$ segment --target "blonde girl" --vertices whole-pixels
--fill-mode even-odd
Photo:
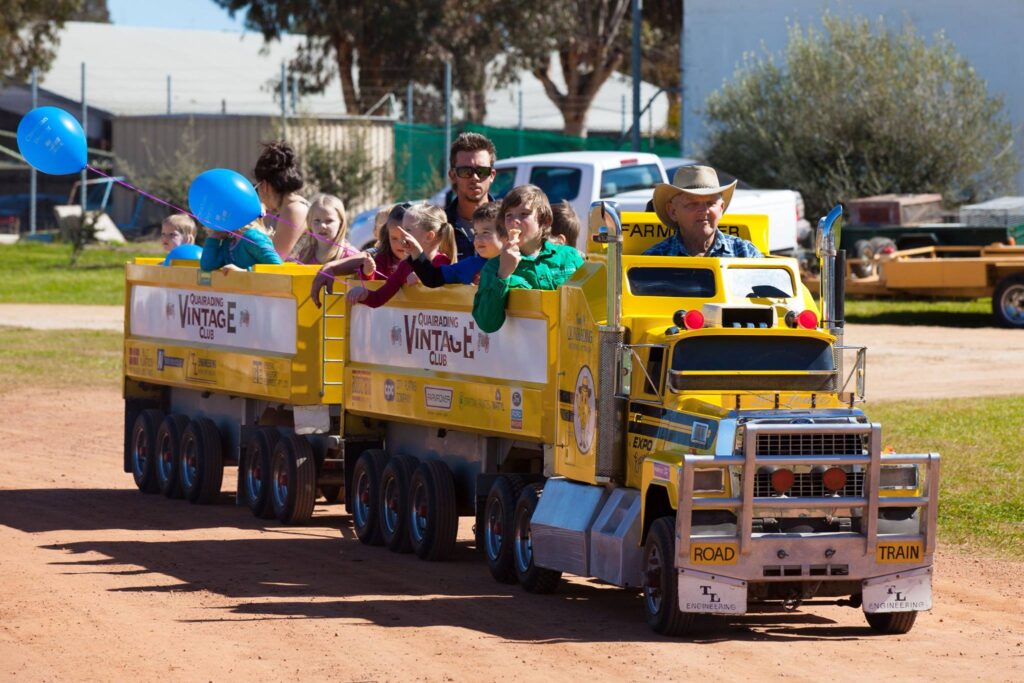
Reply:
[[[347,242],[348,224],[344,205],[341,199],[332,195],[322,194],[315,197],[311,203],[306,219],[307,234],[302,237],[296,249],[296,257],[299,262],[305,264],[325,264],[338,259],[356,255],[359,251],[351,247]]]

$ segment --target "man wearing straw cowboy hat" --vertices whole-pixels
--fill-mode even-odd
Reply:
[[[676,171],[672,184],[656,184],[653,200],[653,208],[664,225],[675,229],[674,234],[646,250],[645,255],[729,257],[763,257],[758,249],[749,241],[718,231],[719,221],[730,203],[737,181],[721,186],[715,169],[705,166],[684,166]]]

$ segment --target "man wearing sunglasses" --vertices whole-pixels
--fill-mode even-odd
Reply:
[[[451,146],[449,177],[455,196],[446,208],[448,222],[453,225],[459,259],[465,259],[474,255],[472,215],[477,208],[494,200],[488,193],[495,176],[494,166],[496,159],[495,145],[485,136],[477,133],[467,132],[459,135]]]

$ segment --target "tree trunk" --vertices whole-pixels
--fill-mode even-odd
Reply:
[[[359,99],[353,75],[353,48],[351,44],[336,38],[334,44],[340,81],[346,113],[352,116],[361,114]]]
[[[487,114],[486,92],[476,88],[460,91],[466,121],[476,123],[483,125]]]

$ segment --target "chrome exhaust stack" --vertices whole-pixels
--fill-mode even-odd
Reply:
[[[622,368],[625,331],[621,322],[622,244],[623,240],[621,220],[614,204],[599,201],[592,204],[588,225],[593,242],[607,245],[606,276],[606,322],[598,327],[599,358],[597,407],[598,434],[596,458],[596,479],[603,482],[624,481],[625,472],[623,435],[626,416],[627,400],[622,391]]]
[[[838,203],[826,216],[819,219],[816,236],[816,254],[819,258],[820,274],[820,298],[822,327],[841,339],[843,323],[842,316],[837,314],[842,304],[835,296],[845,288],[837,289],[837,277],[841,283],[845,283],[845,272],[839,273],[836,268],[838,246],[840,241],[843,207]]]
[[[838,247],[840,243],[843,208],[842,204],[837,204],[827,215],[819,219],[816,235],[816,254],[819,258],[820,274],[821,327],[837,338],[834,347],[834,357],[838,381],[843,377],[842,354],[844,319],[845,275],[845,252],[840,252]]]

